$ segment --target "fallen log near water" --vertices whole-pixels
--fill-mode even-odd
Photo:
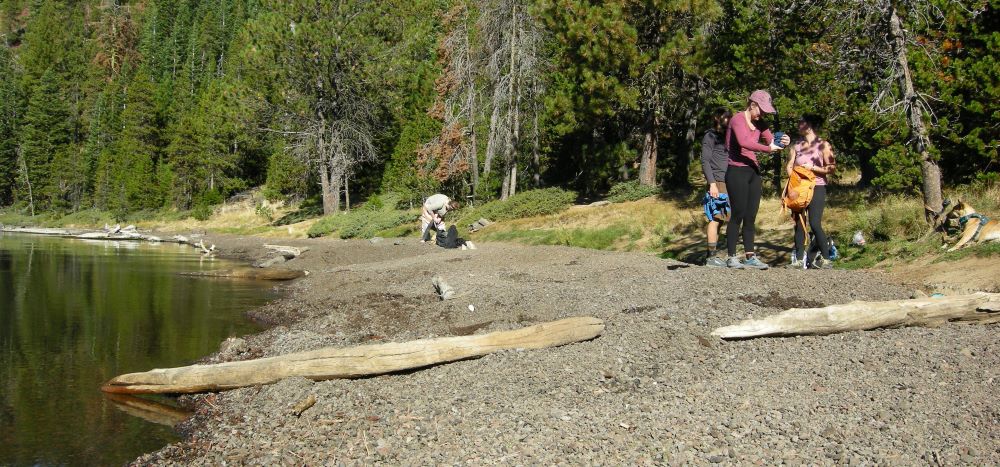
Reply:
[[[855,301],[851,303],[820,308],[792,309],[761,319],[745,320],[735,325],[718,328],[711,333],[724,339],[738,339],[770,336],[823,335],[849,331],[918,326],[936,326],[950,322],[987,324],[1000,322],[1000,293],[976,293],[971,295],[876,302]]]
[[[191,276],[261,280],[283,281],[296,279],[305,276],[309,272],[297,270],[266,268],[243,267],[231,269],[180,273],[183,275]]]
[[[316,380],[353,378],[390,373],[472,358],[507,349],[538,349],[558,346],[593,339],[604,331],[604,321],[589,317],[576,317],[531,326],[515,330],[479,335],[436,338],[399,343],[390,343],[344,348],[329,348],[260,359],[207,365],[197,365],[122,375],[112,379],[101,388],[104,392],[131,394],[170,393],[192,393],[222,390],[273,383],[285,378],[298,376]]]

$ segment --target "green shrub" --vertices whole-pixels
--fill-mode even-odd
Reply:
[[[346,213],[339,213],[324,217],[315,223],[307,233],[309,237],[316,237],[328,235],[335,233],[341,238],[371,238],[383,231],[389,230],[414,221],[416,217],[415,213],[394,209],[398,201],[398,197],[392,194],[378,196],[372,196],[362,208]]]
[[[607,200],[615,203],[631,201],[635,201],[652,196],[656,196],[662,193],[659,186],[653,186],[643,185],[636,181],[629,181],[616,184],[610,190],[608,194]]]
[[[191,212],[192,217],[200,221],[205,221],[209,219],[214,212],[213,208],[209,205],[204,203],[198,203]]]
[[[856,231],[861,230],[869,241],[912,240],[919,238],[927,231],[928,225],[924,220],[923,209],[919,199],[892,196],[872,206],[862,209],[852,210],[845,235],[852,235]]]
[[[504,201],[492,201],[475,208],[460,210],[456,224],[462,226],[468,225],[482,217],[495,222],[556,213],[563,211],[571,206],[577,197],[577,193],[557,188],[548,188],[521,192]]]
[[[375,236],[381,231],[402,225],[402,224],[415,221],[415,216],[408,212],[392,210],[382,210],[378,211],[356,211],[350,215],[346,216],[349,220],[339,231],[339,236],[344,239],[351,238],[370,238]]]

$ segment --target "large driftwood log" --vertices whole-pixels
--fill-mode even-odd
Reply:
[[[197,365],[122,375],[111,380],[101,389],[106,392],[138,394],[149,393],[191,393],[222,390],[273,383],[285,378],[297,376],[317,380],[352,378],[383,374],[472,358],[507,349],[537,349],[558,346],[593,339],[602,333],[605,324],[597,318],[575,317],[531,326],[516,330],[479,335],[437,338],[400,343],[389,343],[348,348],[329,348],[261,359],[206,365]]]
[[[1000,322],[1000,293],[977,293],[961,296],[878,302],[866,302],[860,301],[821,308],[792,309],[761,319],[746,320],[734,325],[716,329],[711,334],[726,339],[735,339],[770,336],[823,335],[848,331],[917,326],[935,326],[950,322],[989,324]]]
[[[227,278],[259,280],[267,280],[282,281],[296,279],[305,276],[309,272],[297,270],[266,268],[243,267],[233,269],[195,272],[181,273],[183,275],[204,277]]]

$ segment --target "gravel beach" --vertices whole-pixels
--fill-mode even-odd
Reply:
[[[311,248],[304,255],[279,267],[308,270],[310,275],[284,285],[285,297],[249,314],[272,327],[262,333],[229,341],[207,361],[233,361],[313,349],[505,330],[571,316],[595,316],[606,321],[605,334],[591,341],[545,350],[514,351],[402,373],[355,380],[311,381],[295,377],[272,385],[181,398],[196,414],[180,427],[186,439],[135,460],[135,464],[396,465],[461,464],[568,465],[857,464],[1000,464],[1000,369],[1000,325],[956,325],[847,333],[822,337],[771,338],[726,342],[709,336],[714,328],[800,306],[819,306],[853,301],[910,298],[915,288],[882,273],[851,271],[729,271],[690,266],[645,254],[487,243],[472,251],[445,250],[410,239],[365,241],[283,240],[208,235],[223,255],[253,262],[270,256],[263,242]],[[430,282],[433,275],[443,276],[458,294],[454,300],[439,301]],[[316,404],[296,417],[291,408],[312,394]]]

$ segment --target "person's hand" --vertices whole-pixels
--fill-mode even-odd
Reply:
[[[785,133],[780,140],[782,146],[787,146],[791,143],[790,136],[786,134]]]
[[[770,150],[771,153],[778,152],[785,148],[783,148],[778,146],[772,142],[769,146]]]
[[[714,182],[710,184],[709,189],[709,193],[712,198],[718,198],[719,196],[719,190],[717,185],[718,184]]]

